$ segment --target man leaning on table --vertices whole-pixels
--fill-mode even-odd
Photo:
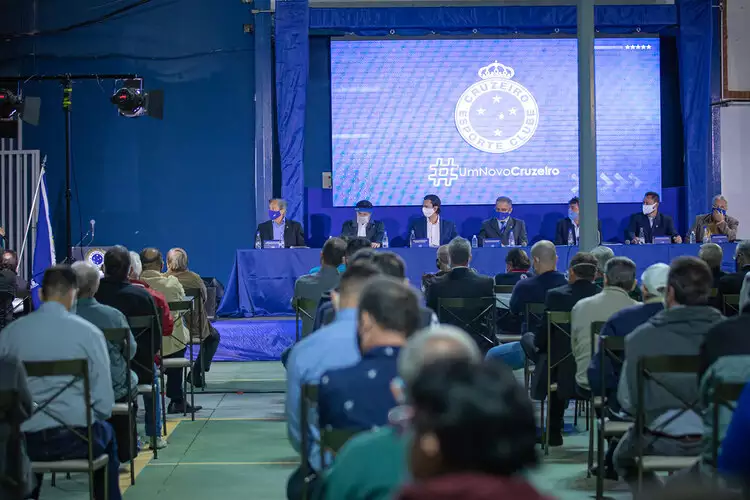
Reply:
[[[728,241],[732,242],[736,240],[739,221],[735,218],[727,215],[728,203],[726,199],[723,195],[719,194],[713,198],[711,213],[698,215],[695,220],[693,227],[696,237],[697,242],[703,241],[703,232],[704,228],[707,230],[709,238],[715,235],[725,235]]]
[[[660,198],[658,193],[652,192],[647,192],[644,196],[642,208],[642,212],[631,215],[626,235],[626,243],[639,244],[647,244],[654,243],[654,238],[666,236],[670,237],[672,242],[677,243],[682,243],[682,238],[677,232],[672,217],[660,212]]]
[[[260,236],[262,246],[267,241],[284,241],[284,248],[297,247],[304,247],[306,244],[304,238],[302,226],[299,222],[287,219],[287,202],[282,199],[270,199],[268,209],[269,220],[259,224],[257,228],[257,232]]]
[[[368,239],[371,243],[372,248],[377,248],[381,247],[385,234],[384,222],[372,219],[373,211],[373,204],[368,200],[361,200],[355,206],[355,210],[356,216],[354,220],[348,220],[343,223],[340,237],[348,242],[351,238],[364,237]]]

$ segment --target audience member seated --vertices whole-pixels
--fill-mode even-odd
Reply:
[[[548,346],[546,321],[539,325],[535,331],[524,334],[521,341],[523,352],[537,367],[532,377],[531,390],[532,397],[537,400],[545,400],[547,393],[547,370],[548,362],[558,366],[552,371],[553,381],[559,385],[549,402],[550,418],[550,427],[549,446],[562,446],[563,442],[562,432],[564,412],[568,405],[568,400],[576,396],[575,383],[576,364],[571,354],[571,344],[568,325],[552,326],[551,335],[552,346]],[[596,260],[589,252],[579,252],[571,259],[568,274],[568,284],[548,290],[544,301],[545,311],[570,312],[579,301],[598,293],[599,289],[593,282],[596,271]]]
[[[9,269],[4,259],[0,263],[0,331],[13,320],[14,306],[13,302],[16,296],[17,290],[16,276],[14,270]]]
[[[304,338],[293,347],[287,362],[286,413],[288,437],[293,448],[302,454],[302,432],[308,433],[310,437],[309,459],[308,470],[317,471],[320,466],[319,434],[314,420],[310,422],[309,429],[301,429],[301,388],[303,384],[318,384],[322,375],[327,371],[352,366],[359,362],[361,358],[357,345],[357,308],[362,290],[369,279],[379,274],[379,270],[370,262],[357,262],[349,265],[341,279],[338,292],[332,292],[332,302],[337,311],[335,320],[315,333]],[[303,477],[303,469],[298,468],[289,479],[287,487],[287,495],[290,500],[301,499],[304,483],[314,490],[316,483],[314,476],[310,478]]]
[[[537,492],[525,476],[526,471],[537,464],[535,419],[533,407],[524,388],[519,384],[510,370],[498,364],[469,364],[464,361],[444,360],[425,367],[418,376],[409,393],[409,400],[413,409],[411,424],[413,438],[409,453],[409,469],[414,482],[403,489],[397,497],[401,500],[508,500],[514,499],[541,500],[546,497]]]
[[[591,342],[591,325],[595,322],[607,322],[615,313],[638,304],[628,295],[636,287],[636,264],[627,257],[615,257],[608,261],[605,268],[604,287],[601,292],[580,300],[573,308],[571,312],[571,347],[576,365],[576,389],[578,396],[589,400],[591,396],[587,373],[591,358],[592,347]]]
[[[209,321],[205,307],[208,295],[205,284],[200,276],[188,268],[188,256],[183,248],[173,248],[167,254],[167,274],[176,277],[185,290],[194,289],[200,289],[200,297],[194,297],[194,301],[199,301],[189,322],[189,329],[191,337],[201,339],[201,344],[199,352],[187,381],[197,387],[202,387],[204,383],[204,375],[202,370],[210,371],[211,364],[220,342],[220,334]]]
[[[319,428],[328,430],[339,429],[368,430],[386,425],[388,421],[388,413],[397,404],[390,389],[391,382],[397,375],[397,357],[400,349],[419,327],[419,305],[417,296],[406,283],[387,277],[380,277],[371,279],[364,288],[359,300],[357,329],[358,345],[363,359],[355,365],[326,372],[321,378],[318,396]]]
[[[740,294],[745,277],[750,270],[750,240],[743,240],[737,244],[735,252],[735,260],[736,272],[724,276],[719,280],[718,293],[720,301],[724,301],[722,296]],[[733,311],[730,309],[722,312],[729,316],[733,315]]]
[[[43,303],[37,311],[15,321],[4,329],[0,338],[0,357],[14,357],[23,362],[83,359],[87,360],[88,366],[93,416],[93,452],[95,456],[107,453],[109,460],[106,478],[104,468],[94,473],[95,499],[104,500],[106,488],[109,500],[121,500],[118,472],[119,466],[116,442],[111,425],[105,421],[111,416],[114,400],[107,345],[104,337],[99,329],[84,319],[70,312],[75,303],[77,292],[77,278],[69,266],[56,266],[45,270],[40,295]],[[29,458],[33,461],[53,461],[65,459],[87,458],[89,445],[79,435],[86,435],[87,419],[84,402],[81,396],[84,392],[83,380],[79,379],[66,389],[66,385],[71,382],[68,377],[30,377],[29,384],[32,400],[40,406],[47,403],[43,410],[39,410],[21,426],[27,441]],[[43,478],[37,474],[37,485],[31,497],[38,500]],[[78,431],[76,433],[61,424],[64,424]]]
[[[494,297],[494,281],[491,277],[482,275],[469,268],[472,250],[470,242],[463,238],[457,237],[448,244],[449,257],[451,268],[449,273],[438,279],[429,287],[428,294],[426,298],[427,306],[440,316],[439,299],[458,298],[468,299],[475,298]],[[470,310],[471,317],[463,317],[457,313],[458,319],[448,315],[441,321],[451,323],[455,321],[471,321],[476,312]],[[489,345],[484,339],[476,338],[482,349],[487,350],[495,344]],[[488,333],[493,334],[495,325],[489,325]]]
[[[401,430],[400,424],[406,423],[398,417],[407,414],[406,397],[418,375],[424,367],[441,359],[463,360],[478,365],[481,361],[481,353],[472,338],[459,328],[449,325],[440,325],[432,328],[421,330],[409,338],[405,346],[400,350],[397,361],[398,375],[390,381],[391,390],[396,401],[402,404],[391,412],[389,419],[391,425],[355,436],[339,451],[332,466],[325,475],[324,487],[326,500],[391,500],[406,480],[407,472],[406,456],[409,439]]]
[[[701,245],[698,257],[706,263],[712,272],[713,277],[712,286],[718,289],[720,280],[727,274],[721,269],[721,267],[723,260],[723,251],[721,246],[715,243],[708,243]]]
[[[17,291],[29,291],[29,285],[23,277],[17,274],[18,264],[18,255],[16,251],[7,249],[2,253],[2,261],[0,261],[0,267],[10,270],[15,277]]]
[[[500,273],[495,276],[495,285],[515,285],[518,281],[529,278],[529,271],[531,264],[527,254],[522,248],[512,248],[507,252],[505,260],[505,265],[506,269],[505,273]]]
[[[98,302],[116,308],[128,318],[146,316],[152,316],[158,319],[159,313],[151,294],[143,288],[129,283],[128,276],[131,271],[130,254],[126,248],[118,245],[109,249],[104,255],[104,270],[105,276],[101,281],[95,297]],[[154,330],[141,330],[134,332],[138,346],[132,367],[138,376],[138,384],[149,385],[156,382],[156,394],[159,394],[159,379],[152,352],[157,353],[161,346],[161,333],[157,324]],[[149,392],[142,395],[144,402],[146,437],[156,436],[156,448],[162,448],[167,445],[160,432],[160,397],[154,398]],[[151,445],[151,440],[146,439],[147,444]]]
[[[174,328],[174,321],[167,301],[164,295],[150,286],[147,282],[141,280],[142,266],[140,255],[130,250],[129,254],[131,266],[128,276],[129,282],[135,286],[143,288],[151,295],[159,313],[157,317],[160,323],[163,336],[171,336]]]
[[[31,416],[33,408],[33,400],[29,389],[26,371],[23,364],[16,357],[6,356],[0,358],[0,391],[7,391],[14,394],[13,406],[4,409],[0,416],[0,498],[12,500],[28,498],[35,486],[35,482],[27,452],[26,442],[23,433],[18,430]]]
[[[669,265],[662,263],[657,263],[648,267],[641,277],[641,285],[644,303],[627,308],[612,315],[602,328],[600,336],[614,336],[625,337],[638,327],[645,323],[652,317],[663,310],[666,292],[669,269]],[[602,361],[602,354],[601,347],[598,347],[588,369],[588,376],[589,386],[595,395],[602,395],[600,365]],[[613,366],[612,361],[605,356],[605,381],[607,394],[615,393],[619,382],[621,366],[617,365]],[[620,408],[615,397],[608,397],[609,407],[616,413]]]
[[[373,255],[372,260],[373,264],[378,268],[380,272],[386,276],[397,280],[404,283],[408,286],[410,286],[409,280],[406,276],[406,263],[399,255],[393,252],[387,251],[385,252],[379,252]],[[420,305],[419,308],[419,328],[425,328],[437,325],[439,322],[435,312],[430,308]],[[421,299],[415,289],[416,292],[421,305]]]
[[[750,446],[747,445],[750,441],[750,384],[746,384],[733,415],[721,447],[718,463],[719,471],[724,475],[744,482],[743,487],[750,492]]]
[[[514,288],[509,305],[511,313],[519,315],[525,314],[526,305],[533,303],[544,303],[547,291],[553,288],[565,285],[566,277],[557,271],[557,262],[558,258],[554,244],[547,240],[542,240],[533,245],[531,251],[532,264],[534,271],[534,276],[528,279],[519,281]]]
[[[430,285],[438,278],[442,277],[450,271],[450,264],[448,250],[448,245],[441,245],[437,250],[436,264],[437,272],[435,273],[427,273],[422,275],[422,293],[426,296]]]
[[[100,281],[98,268],[87,261],[80,261],[73,264],[72,268],[76,274],[78,286],[78,298],[75,309],[76,314],[85,319],[100,329],[124,328],[129,330],[129,325],[124,315],[115,308],[99,303],[94,297],[98,289]],[[127,350],[127,342],[120,345],[107,341],[109,357],[110,371],[115,401],[124,403],[128,401],[128,386],[133,397],[137,394],[138,376],[133,372],[128,372],[126,357],[133,359],[137,349],[136,340],[130,332],[130,351]],[[119,460],[122,464],[129,461],[135,446],[128,446],[129,441],[134,444],[133,438],[137,434],[135,427],[135,415],[133,415],[133,427],[129,428],[129,420],[127,415],[113,415],[109,421],[113,428],[118,445]]]
[[[607,262],[614,257],[614,253],[610,247],[602,245],[594,248],[590,253],[596,257],[598,263],[597,276],[595,283],[600,289],[604,289],[604,276]],[[628,294],[632,299],[638,302],[643,302],[643,297],[640,288],[638,287],[636,282],[636,287]]]
[[[143,268],[142,277],[150,286],[164,295],[168,302],[177,302],[185,300],[184,289],[176,277],[163,274],[164,263],[161,252],[155,248],[146,248],[140,252],[140,257]],[[166,396],[171,400],[166,411],[170,414],[188,413],[201,410],[202,406],[196,405],[194,409],[185,399],[183,391],[183,368],[178,367],[165,369],[166,381]],[[190,334],[184,318],[181,313],[173,312],[174,329],[171,336],[163,338],[161,357],[165,359],[184,358]]]
[[[635,329],[627,338],[625,346],[625,360],[618,390],[618,399],[622,409],[632,415],[636,415],[638,367],[640,358],[669,355],[697,355],[708,331],[722,319],[722,315],[715,309],[707,305],[711,289],[712,273],[704,261],[694,257],[679,257],[672,262],[669,273],[666,300],[666,309],[652,317],[648,322]],[[620,441],[614,455],[614,464],[619,475],[633,487],[638,475],[635,459],[641,446],[644,455],[689,456],[698,456],[702,449],[703,424],[700,416],[686,406],[685,402],[697,401],[699,397],[695,374],[665,374],[659,377],[659,384],[650,379],[645,381],[644,407],[640,410],[644,412],[646,426],[643,443],[637,443],[635,429],[628,431]],[[653,473],[644,472],[643,477],[646,483],[657,481]]]
[[[317,303],[325,293],[336,287],[339,283],[340,275],[337,268],[343,263],[347,246],[343,239],[337,238],[329,238],[324,245],[320,257],[321,266],[317,272],[299,277],[295,283],[294,292],[294,298],[313,300]],[[302,314],[302,336],[306,336],[313,331],[313,320]]]

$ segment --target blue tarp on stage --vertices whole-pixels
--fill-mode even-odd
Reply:
[[[296,279],[320,263],[320,249],[261,250],[237,250],[235,263],[217,314],[222,317],[243,317],[293,315],[291,304]],[[643,246],[623,245],[611,246],[615,254],[633,259],[638,266],[638,277],[649,266],[658,262],[668,262],[681,255],[697,255],[700,245],[651,245]],[[412,284],[420,287],[422,274],[435,272],[436,250],[432,248],[390,248],[406,261],[407,274]],[[493,275],[505,271],[505,257],[509,248],[479,248],[474,250],[471,266],[482,274]],[[565,246],[558,248],[558,269],[562,272],[566,270],[569,261],[579,249]],[[734,244],[724,245],[724,258],[723,267],[725,271],[734,271]]]

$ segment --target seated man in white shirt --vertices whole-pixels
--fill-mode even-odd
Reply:
[[[106,487],[110,500],[121,500],[118,473],[119,464],[116,444],[112,428],[105,420],[110,417],[114,401],[108,350],[104,336],[98,328],[84,319],[70,312],[77,297],[77,278],[70,266],[55,266],[46,271],[42,280],[41,297],[44,302],[38,310],[13,322],[0,334],[0,357],[13,356],[24,362],[83,359],[88,360],[88,367],[93,415],[93,455],[108,454],[109,460],[106,478],[104,468],[94,474],[95,499],[103,499]],[[83,380],[78,380],[68,388],[69,377],[29,377],[29,388],[37,412],[21,426],[26,438],[28,454],[32,461],[54,461],[63,459],[86,458],[88,454],[88,444],[66,426],[73,428],[85,436],[87,420],[83,398]],[[31,498],[39,499],[42,478],[37,476],[37,486]]]
[[[347,241],[357,237],[363,237],[368,239],[371,243],[372,248],[380,248],[382,245],[385,234],[384,222],[380,221],[372,220],[373,208],[372,203],[368,200],[361,200],[355,206],[356,216],[354,220],[348,220],[343,223],[341,233],[341,238]]]

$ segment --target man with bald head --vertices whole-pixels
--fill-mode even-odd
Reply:
[[[511,312],[518,315],[524,313],[526,305],[532,303],[544,303],[547,291],[566,284],[566,277],[557,271],[557,255],[555,246],[551,241],[541,240],[532,246],[531,252],[532,266],[534,270],[534,277],[519,281],[514,288],[509,304]]]
[[[391,417],[392,425],[361,434],[350,440],[338,453],[334,464],[324,477],[325,499],[369,500],[393,498],[405,481],[408,468],[406,463],[408,440],[399,429],[406,406],[394,408]],[[395,400],[404,405],[410,387],[424,367],[441,360],[448,359],[464,360],[477,364],[481,362],[482,356],[474,340],[461,329],[450,325],[441,325],[416,332],[400,350],[397,361],[398,375],[390,384]]]

